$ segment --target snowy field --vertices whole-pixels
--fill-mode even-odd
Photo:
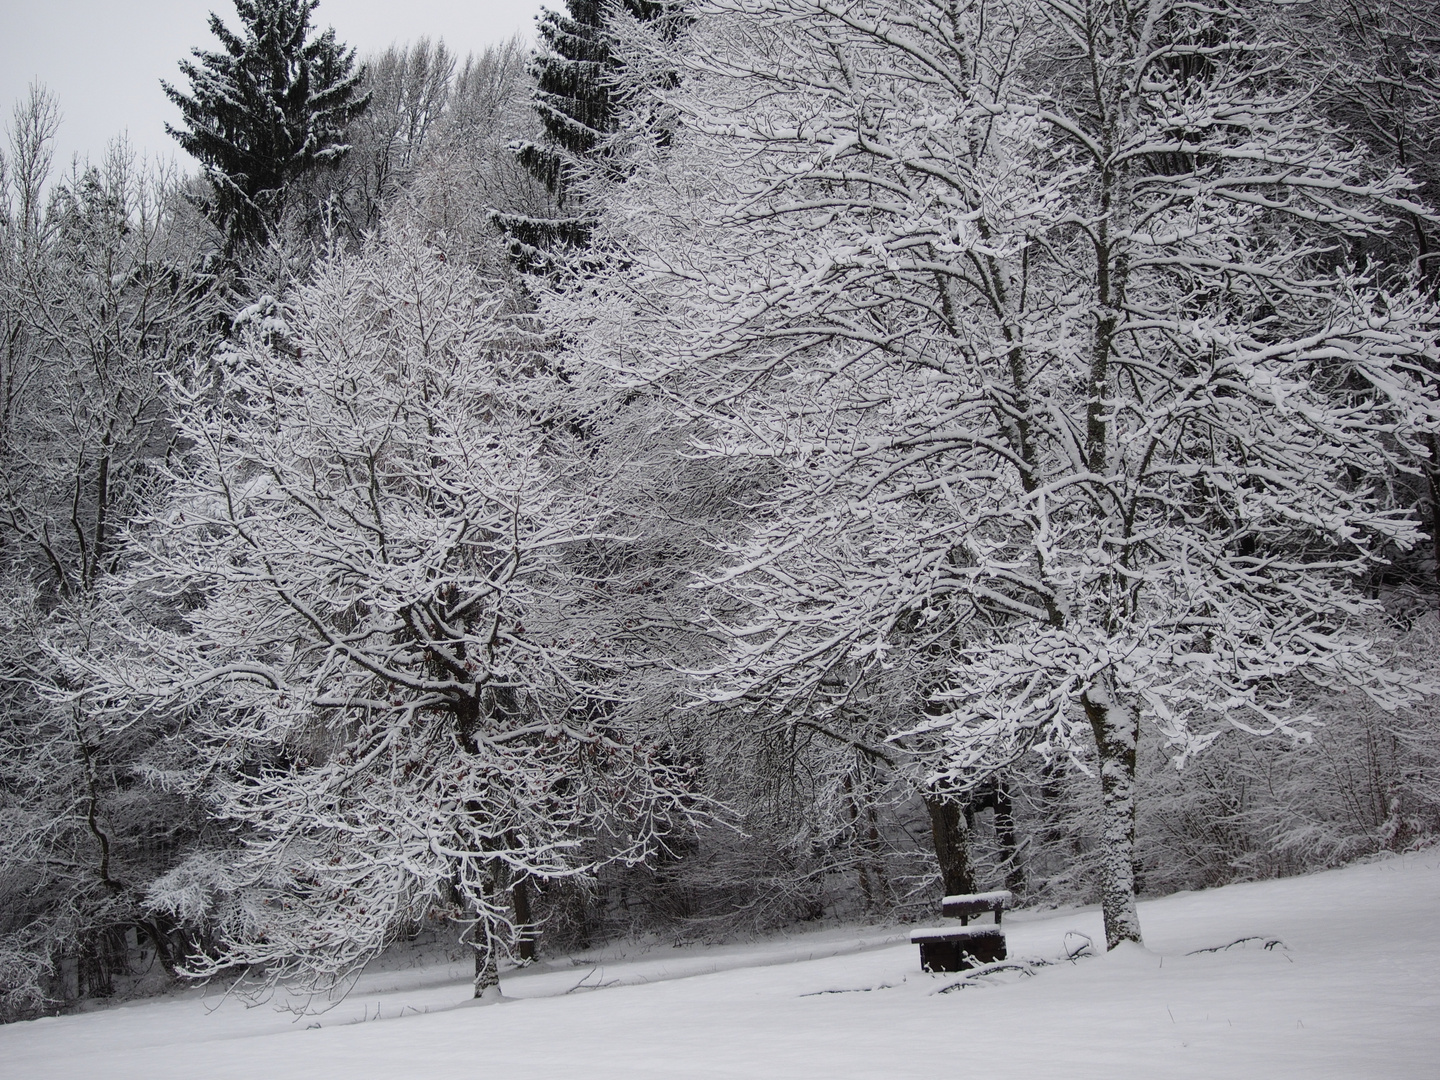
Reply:
[[[637,1080],[644,1078],[1047,1078],[1321,1078],[1440,1078],[1440,851],[1434,850],[1307,877],[1178,895],[1140,905],[1148,947],[1065,961],[1083,934],[1103,943],[1098,911],[1017,915],[1006,921],[1012,958],[1051,962],[974,979],[922,973],[904,928],[833,928],[733,947],[640,949],[559,960],[506,976],[507,1003],[471,1008],[463,967],[446,965],[367,974],[348,998],[320,1016],[295,1017],[271,1004],[251,1007],[199,989],[91,1013],[0,1027],[0,1075],[9,1080],[116,1080],[450,1078]]]

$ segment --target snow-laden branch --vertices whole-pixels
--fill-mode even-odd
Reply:
[[[237,964],[262,965],[266,976],[333,985],[415,920],[438,912],[466,922],[487,951],[513,938],[509,882],[587,874],[602,860],[641,861],[673,818],[692,813],[684,770],[663,762],[622,717],[610,680],[622,661],[608,657],[579,595],[592,587],[578,553],[616,538],[603,503],[566,475],[575,440],[555,418],[564,389],[520,321],[507,316],[505,294],[408,228],[397,228],[354,255],[331,255],[310,283],[284,298],[284,333],[252,334],[222,357],[215,380],[202,369],[171,385],[183,446],[164,511],[133,526],[128,570],[110,589],[117,636],[110,654],[71,653],[72,697],[117,728],[143,712],[179,716],[198,754],[195,787],[244,840],[234,858],[197,855],[154,886],[151,905],[180,918],[202,899],[220,936],[215,951],[192,958],[191,972],[203,975]]]

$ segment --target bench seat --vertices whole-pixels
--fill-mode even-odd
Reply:
[[[946,917],[959,917],[966,923],[971,917],[988,912],[993,912],[997,926],[1001,921],[1002,912],[1013,904],[1013,894],[1006,889],[982,893],[945,896],[942,900],[942,915]]]

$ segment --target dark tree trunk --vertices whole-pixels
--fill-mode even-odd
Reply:
[[[1003,861],[1005,876],[1005,887],[1018,895],[1024,892],[1025,874],[1021,862],[1012,802],[1006,778],[1002,775],[996,778],[994,805],[995,815],[994,819],[997,841]]]
[[[889,894],[888,875],[886,869],[884,845],[880,834],[878,818],[873,804],[867,802],[865,810],[868,825],[865,845],[869,859],[873,860],[873,874],[876,890],[884,902]]]
[[[1108,950],[1125,941],[1143,942],[1136,905],[1134,863],[1136,794],[1135,785],[1139,723],[1138,713],[1108,686],[1097,682],[1081,699],[1097,745],[1102,793],[1101,897]]]
[[[160,920],[150,921],[140,920],[136,925],[146,934],[154,950],[156,959],[169,977],[178,980],[180,976],[176,956],[177,952],[184,952],[175,948],[170,935],[175,931],[161,928]]]
[[[941,872],[944,895],[970,894],[976,891],[969,853],[963,803],[958,798],[938,793],[924,795],[924,800],[931,819],[933,844]]]
[[[859,884],[865,900],[865,910],[873,910],[875,897],[871,883],[865,849],[860,839],[862,831],[858,802],[854,794],[851,777],[847,774],[844,781],[851,824],[856,840],[856,848],[860,853],[856,861]]]
[[[512,885],[511,892],[518,938],[517,947],[518,959],[525,964],[537,959],[537,930],[533,923],[528,886],[528,878],[520,874]]]

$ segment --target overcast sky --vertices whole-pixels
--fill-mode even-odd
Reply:
[[[232,0],[0,0],[0,127],[8,128],[15,103],[27,95],[29,83],[38,79],[56,95],[64,118],[57,142],[57,167],[78,153],[98,158],[111,138],[125,131],[137,153],[179,157],[182,168],[194,168],[164,131],[164,122],[178,123],[178,114],[158,86],[161,78],[188,89],[176,65],[193,47],[218,48],[208,29],[208,11],[215,10],[234,28],[236,24]],[[363,55],[394,43],[441,36],[460,56],[518,32],[533,41],[533,21],[544,0],[322,0],[314,18],[319,27],[334,26],[340,39]],[[563,0],[549,0],[548,6],[563,9]]]

